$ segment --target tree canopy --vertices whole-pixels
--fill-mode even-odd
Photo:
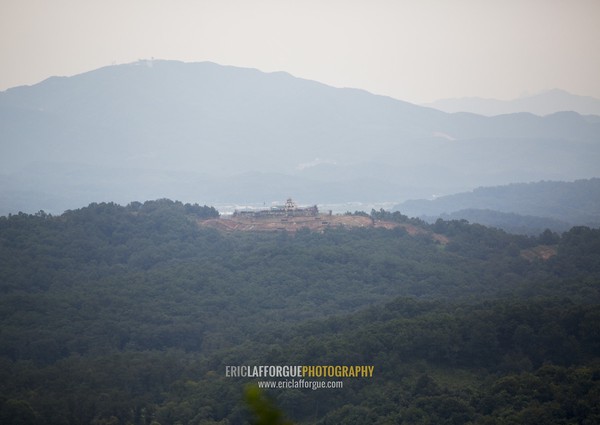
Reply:
[[[600,390],[600,230],[578,226],[560,235],[548,231],[536,236],[519,236],[461,221],[438,221],[432,225],[395,213],[372,211],[371,217],[407,223],[447,237],[448,244],[398,228],[330,228],[322,232],[224,232],[198,225],[198,221],[219,216],[215,208],[164,200],[125,205],[98,203],[54,217],[43,212],[0,217],[0,422],[4,424],[242,424],[251,422],[251,406],[244,404],[244,388],[257,380],[225,377],[225,365],[370,364],[376,370],[372,379],[345,379],[343,389],[269,389],[266,394],[293,422],[301,424],[386,423],[595,423],[600,417],[596,401]],[[543,246],[554,255],[541,257],[523,255]]]

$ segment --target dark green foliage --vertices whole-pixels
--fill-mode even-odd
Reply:
[[[252,412],[255,419],[252,423],[255,425],[291,425],[291,423],[285,419],[282,411],[273,404],[258,387],[254,386],[247,387],[244,395],[246,403]]]
[[[295,423],[452,423],[596,423],[600,413],[594,401],[600,394],[600,231],[579,226],[560,236],[547,231],[538,237],[517,236],[460,221],[439,221],[430,226],[397,213],[372,212],[372,217],[418,226],[448,237],[447,246],[425,236],[411,236],[403,229],[329,229],[323,233],[224,233],[197,225],[199,220],[218,216],[215,209],[165,200],[119,206],[111,203],[96,204],[55,217],[42,213],[0,217],[0,423],[79,424],[245,424],[252,420],[243,403],[243,387],[257,380],[224,377],[225,365],[366,364],[376,367],[373,379],[345,379],[343,389],[298,389],[270,390],[267,394]],[[557,255],[548,260],[527,261],[519,255],[523,249],[550,244],[557,247]],[[266,406],[261,395],[251,399]]]

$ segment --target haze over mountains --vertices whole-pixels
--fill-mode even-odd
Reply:
[[[394,207],[405,215],[425,218],[429,221],[434,221],[438,218],[449,219],[464,219],[489,226],[499,227],[513,233],[526,233],[535,234],[543,232],[547,228],[557,232],[563,232],[574,226],[600,227],[600,178],[570,182],[556,182],[546,181],[534,183],[523,183],[492,187],[481,187],[471,191],[445,196],[432,200],[410,200]]]
[[[526,112],[542,116],[562,111],[573,111],[583,115],[600,115],[600,100],[592,97],[575,95],[559,89],[552,89],[533,95],[529,95],[511,100],[502,100],[473,97],[443,99],[423,105],[450,113],[461,112],[469,112],[489,116]]]
[[[335,88],[282,73],[265,73],[252,69],[222,66],[212,63],[185,63],[173,61],[142,61],[131,64],[107,67],[68,78],[50,78],[33,86],[18,87],[0,93],[0,213],[44,210],[57,213],[92,202],[113,201],[121,203],[165,197],[186,202],[219,203],[268,203],[292,196],[301,203],[362,202],[394,202],[453,193],[481,186],[540,180],[572,180],[597,176],[600,159],[600,120],[572,112],[561,112],[542,117],[526,113],[488,117],[467,113],[451,114],[355,89]]]

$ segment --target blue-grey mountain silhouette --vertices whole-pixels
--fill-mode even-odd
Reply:
[[[53,77],[33,86],[16,87],[0,93],[0,197],[1,213],[40,210],[59,212],[95,201],[111,200],[122,203],[161,197],[213,204],[220,202],[261,202],[286,199],[289,195],[305,203],[360,201],[401,201],[412,198],[451,193],[479,186],[548,179],[561,180],[595,177],[600,161],[600,122],[570,111],[541,117],[529,113],[489,117],[466,113],[450,114],[357,89],[335,88],[280,72],[270,73],[209,63],[187,63],[172,61],[142,61],[131,64],[111,66],[71,77]]]

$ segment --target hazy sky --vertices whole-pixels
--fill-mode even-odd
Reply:
[[[0,90],[23,84],[32,84],[54,75],[72,75],[115,63],[125,63],[147,58],[208,61],[269,71],[286,71],[296,76],[315,80],[339,87],[355,87],[417,103],[429,102],[440,98],[474,96],[509,99],[553,88],[561,88],[577,94],[600,97],[600,0],[297,0],[0,0]]]

